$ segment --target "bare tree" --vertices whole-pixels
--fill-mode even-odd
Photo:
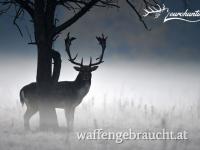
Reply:
[[[17,22],[25,13],[28,14],[33,24],[34,33],[34,37],[35,41],[29,44],[36,44],[38,53],[37,72],[36,80],[37,84],[38,98],[43,100],[39,107],[40,113],[40,127],[44,129],[48,126],[49,127],[53,127],[57,126],[57,120],[55,110],[52,108],[48,108],[46,104],[48,103],[48,93],[51,88],[58,80],[60,72],[60,64],[61,66],[60,56],[58,52],[52,49],[53,43],[61,32],[70,26],[89,11],[93,7],[117,7],[114,0],[4,0],[0,2],[0,14],[6,14],[14,11],[15,15],[13,19],[13,23],[17,28],[23,37],[23,34],[21,29]],[[56,24],[57,20],[55,16],[56,9],[59,7],[63,7],[67,11],[73,11],[74,15],[69,19],[65,21],[61,24],[57,26]],[[52,72],[52,57],[54,61],[54,68]]]
[[[118,7],[118,0],[1,0],[0,5],[0,15],[14,12],[13,23],[17,28],[23,37],[23,33],[17,21],[26,13],[30,18],[34,31],[33,33],[35,41],[32,41],[28,44],[36,44],[37,48],[38,55],[37,64],[37,72],[36,79],[37,87],[38,99],[43,99],[39,109],[40,113],[40,127],[44,129],[51,119],[52,124],[47,126],[53,127],[57,125],[57,121],[56,114],[54,108],[47,108],[48,99],[48,95],[49,91],[53,85],[57,83],[59,78],[60,72],[61,63],[60,54],[56,51],[52,49],[52,45],[62,31],[66,29],[72,25],[94,7],[112,7]],[[141,9],[142,7],[155,6],[160,0],[126,0],[130,7],[134,10],[146,29],[149,29],[142,18]],[[68,12],[75,12],[69,19],[58,25],[56,23],[58,19],[55,14],[56,10],[61,8]],[[52,65],[52,58],[54,62],[54,65]],[[51,116],[50,118],[47,116]]]

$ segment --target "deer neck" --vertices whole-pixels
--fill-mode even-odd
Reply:
[[[79,74],[76,79],[75,82],[76,86],[81,93],[81,95],[83,95],[87,94],[90,88],[91,84],[91,77],[90,80],[82,80],[81,75]]]

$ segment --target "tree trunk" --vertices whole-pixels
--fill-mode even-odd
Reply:
[[[43,130],[54,129],[58,127],[58,123],[56,113],[54,108],[55,107],[51,105],[51,98],[50,91],[55,90],[54,87],[58,82],[60,74],[61,64],[61,57],[59,53],[51,48],[52,43],[51,42],[43,42],[48,44],[42,44],[44,43],[39,44],[38,42],[38,59],[37,74],[38,96],[40,104],[39,103],[40,122],[40,126],[41,130]],[[52,58],[54,62],[53,73],[52,75]]]
[[[53,68],[53,70],[52,79],[55,86],[58,82],[60,74],[61,66],[61,58],[60,53],[54,50],[53,49],[51,53],[51,57],[53,60],[53,65],[54,63]]]
[[[37,84],[38,97],[40,104],[39,103],[40,123],[40,128],[43,130],[50,129],[58,127],[57,118],[56,113],[54,108],[51,104],[51,97],[50,93],[52,93],[51,90],[53,90],[54,82],[56,82],[52,80],[58,81],[58,79],[60,72],[60,68],[57,69],[55,67],[57,66],[54,66],[54,70],[58,70],[56,71],[57,75],[53,75],[56,77],[53,79],[52,76],[52,55],[52,46],[53,42],[52,31],[54,27],[54,17],[55,7],[54,2],[56,1],[49,1],[48,4],[52,4],[47,6],[45,2],[40,0],[35,0],[34,23],[35,36],[35,40],[37,44],[38,53],[37,74],[36,80]]]
[[[44,21],[39,20],[35,27],[36,31],[35,33],[38,51],[38,55],[37,72],[37,76],[36,78],[38,95],[39,103],[40,125],[40,129],[43,130],[47,130],[58,127],[57,118],[56,114],[55,109],[51,106],[50,101],[51,98],[49,94],[52,89],[53,89],[52,74],[52,60],[51,56],[52,46],[52,40],[49,39],[47,32],[45,28]]]
[[[38,98],[40,103],[39,104],[40,122],[40,126],[41,130],[46,130],[54,128],[57,128],[58,126],[56,113],[54,108],[51,104],[50,102],[51,98],[51,95],[49,95],[50,91],[53,90],[53,84],[51,74],[52,70],[51,67],[52,63],[51,58],[51,49],[48,45],[38,44],[38,57],[37,76],[37,82]]]

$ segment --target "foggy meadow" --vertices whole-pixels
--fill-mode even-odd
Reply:
[[[199,143],[200,103],[199,104],[200,96],[200,75],[199,66],[194,63],[169,63],[157,61],[140,61],[136,60],[132,61],[114,61],[119,58],[112,58],[112,61],[105,59],[106,62],[97,71],[92,74],[91,88],[88,95],[84,99],[82,103],[76,108],[74,126],[74,133],[68,134],[65,129],[66,125],[63,109],[57,109],[59,125],[62,129],[62,132],[51,132],[47,133],[38,131],[38,112],[30,121],[32,132],[25,132],[23,126],[23,115],[27,106],[22,107],[19,101],[19,89],[26,84],[31,83],[34,79],[34,74],[36,67],[35,62],[27,57],[27,60],[23,59],[15,58],[17,63],[11,62],[5,67],[2,60],[1,69],[8,73],[5,75],[1,74],[1,80],[0,95],[1,99],[0,116],[0,131],[1,135],[0,140],[0,149],[12,150],[35,149],[80,149],[138,149],[144,150],[149,149],[155,150],[156,149],[177,150],[181,149],[190,150],[198,150]],[[135,131],[146,131],[150,130],[154,131],[165,128],[174,132],[186,130],[189,134],[189,140],[183,141],[170,140],[164,141],[154,140],[156,141],[134,140],[125,141],[121,144],[117,144],[113,141],[106,141],[102,140],[96,141],[79,141],[76,136],[76,131],[90,131],[97,128],[101,128],[105,130],[118,131],[123,131],[130,128]],[[69,63],[63,61],[62,73],[60,80],[74,80],[77,74]]]

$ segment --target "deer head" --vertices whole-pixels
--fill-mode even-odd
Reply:
[[[102,33],[102,37],[96,37],[96,38],[101,46],[102,47],[102,51],[101,55],[97,58],[96,59],[97,62],[93,63],[92,58],[91,56],[90,59],[90,64],[88,65],[83,65],[83,57],[82,59],[80,63],[79,63],[75,61],[78,55],[77,53],[74,58],[72,58],[70,50],[70,48],[72,41],[76,39],[77,38],[71,37],[70,38],[70,33],[68,33],[66,38],[65,41],[66,51],[68,55],[69,59],[69,61],[73,64],[77,66],[74,66],[74,69],[79,72],[79,74],[82,80],[90,80],[91,78],[91,72],[96,70],[101,63],[103,63],[103,58],[106,46],[106,43],[107,37],[105,37]]]

